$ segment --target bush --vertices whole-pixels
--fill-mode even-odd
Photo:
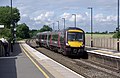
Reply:
[[[119,37],[120,39],[120,32],[118,35],[118,32],[114,34],[113,37],[114,38],[118,38]]]

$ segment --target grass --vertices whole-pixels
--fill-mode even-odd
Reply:
[[[96,38],[113,38],[111,37],[115,34],[93,34],[93,37]],[[85,34],[86,37],[90,37],[92,35],[90,34]]]

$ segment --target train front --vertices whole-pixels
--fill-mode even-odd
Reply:
[[[79,56],[83,56],[83,53],[84,55],[86,51],[85,50],[85,34],[83,30],[78,28],[68,28],[66,31],[66,50],[67,54],[72,55],[73,55],[77,56],[75,55]]]

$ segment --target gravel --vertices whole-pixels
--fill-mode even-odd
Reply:
[[[58,62],[69,68],[74,71],[81,75],[85,76],[87,78],[120,78],[120,76],[119,75],[115,73],[111,74],[108,72],[112,72],[111,71],[104,68],[102,68],[93,64],[87,63],[89,62],[82,60],[84,59],[76,59],[64,56],[63,55],[53,51],[51,51],[42,47],[43,48],[36,46],[38,45],[36,45],[34,40],[26,42],[28,43],[37,50],[49,57]],[[106,70],[108,71],[105,71]]]

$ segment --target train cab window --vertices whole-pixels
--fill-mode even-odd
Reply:
[[[83,33],[80,33],[76,34],[76,40],[80,40],[78,41],[83,40]]]
[[[71,41],[79,41],[83,40],[83,33],[71,32],[69,32],[68,35],[68,40]]]

